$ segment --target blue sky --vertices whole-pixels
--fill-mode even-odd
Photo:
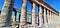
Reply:
[[[59,12],[60,12],[60,0],[44,0],[44,1],[54,8],[56,10]],[[15,8],[21,9],[22,5],[22,0],[15,0],[14,7]],[[31,9],[32,5],[28,0],[27,9],[29,11],[31,11],[32,7]],[[1,11],[4,3],[4,0],[0,0],[0,9]],[[38,7],[36,5],[36,13],[38,11]],[[18,12],[18,14],[19,14],[19,13]]]
[[[52,7],[59,12],[60,12],[60,0],[45,0],[45,2],[46,2]]]
[[[60,0],[43,0],[46,2],[56,10],[59,12],[60,12]],[[22,5],[22,0],[15,0],[14,7],[17,8],[21,9]],[[0,11],[2,9],[4,2],[4,0],[0,0]],[[28,6],[29,6],[27,9],[31,10],[31,5],[29,1],[28,4],[29,2]]]

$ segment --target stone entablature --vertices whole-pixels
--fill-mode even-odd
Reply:
[[[53,8],[47,3],[43,1],[37,1],[39,0],[35,1],[37,0],[31,0],[32,4],[33,2],[36,3],[38,5],[40,5],[49,10],[57,15],[60,13]]]

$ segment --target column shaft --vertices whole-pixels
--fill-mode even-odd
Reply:
[[[23,0],[22,8],[21,12],[20,23],[20,28],[21,28],[25,27],[23,26],[26,25],[27,19],[27,13],[26,15],[27,11],[27,0]]]
[[[35,25],[36,24],[35,19],[36,21],[36,7],[35,3],[33,3],[32,14],[32,25]]]
[[[39,6],[39,26],[42,27],[43,22],[42,11],[42,6]]]
[[[13,8],[14,0],[4,0],[4,4],[3,9],[1,13],[0,20],[0,25],[5,26],[9,26],[10,25],[10,21]]]
[[[50,14],[50,18],[51,16],[50,20],[50,24],[52,24],[52,20],[53,16],[51,11]]]
[[[48,23],[48,25],[50,21],[49,18],[49,10],[47,10],[47,15]]]
[[[38,14],[36,17],[37,21],[36,19],[37,26],[39,22],[38,23],[39,18],[38,20]]]
[[[45,27],[47,24],[47,13],[45,7],[44,9],[44,23]]]
[[[52,11],[50,11],[49,22],[50,20],[49,24],[50,25],[52,21],[51,20],[52,20],[51,16],[52,18],[51,12]]]
[[[50,14],[52,15],[51,17],[52,21],[51,19],[52,22],[50,23],[53,23],[53,13]]]

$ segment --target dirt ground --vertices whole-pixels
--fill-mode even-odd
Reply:
[[[57,25],[52,28],[60,28],[60,25]]]

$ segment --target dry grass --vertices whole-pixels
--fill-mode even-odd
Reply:
[[[60,28],[60,25],[57,25],[52,28]]]

